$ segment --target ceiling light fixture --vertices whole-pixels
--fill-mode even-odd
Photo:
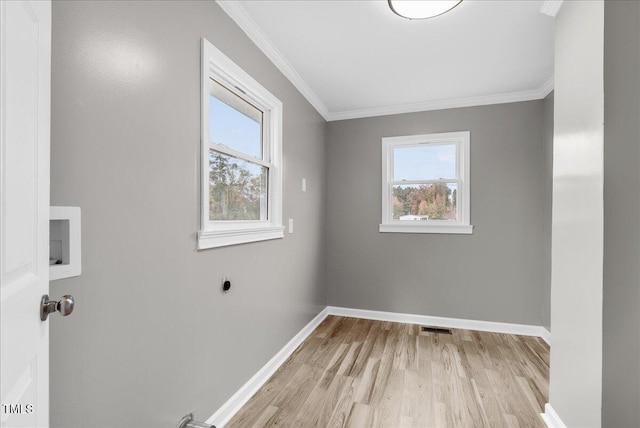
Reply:
[[[411,20],[432,18],[444,14],[457,6],[463,0],[388,0],[389,6],[394,13],[400,16]]]

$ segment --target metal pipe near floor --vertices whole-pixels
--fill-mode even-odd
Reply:
[[[193,413],[184,416],[178,424],[176,428],[217,428],[213,425],[202,422],[196,421],[195,422]]]

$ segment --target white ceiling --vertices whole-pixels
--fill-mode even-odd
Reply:
[[[542,6],[549,7],[549,0],[465,0],[450,12],[433,19],[410,21],[393,14],[385,0],[248,0],[242,1],[217,1],[221,6],[280,69],[327,120],[332,120],[464,106],[490,104],[543,98],[552,90],[554,18],[540,12]]]

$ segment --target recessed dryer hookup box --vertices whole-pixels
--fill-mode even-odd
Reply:
[[[81,275],[81,212],[79,207],[50,207],[50,255],[49,259],[50,267],[50,281]]]

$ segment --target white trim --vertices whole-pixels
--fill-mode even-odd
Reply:
[[[545,403],[545,413],[540,414],[547,427],[552,428],[567,428],[567,427],[560,418],[558,414],[555,412],[550,403]]]
[[[467,107],[508,103],[544,99],[549,92],[549,79],[539,88],[533,90],[481,96],[427,101],[409,104],[392,105],[338,112],[329,112],[327,120],[332,121],[399,114],[438,110]]]
[[[326,121],[328,119],[329,113],[327,107],[322,101],[269,39],[241,5],[239,1],[231,0],[216,0],[216,2],[222,9],[243,31],[253,42],[298,90]]]
[[[217,231],[198,231],[198,250],[221,247],[254,242],[284,238],[284,226],[272,226],[268,227],[241,229],[236,229]]]
[[[300,345],[320,324],[325,319],[329,313],[328,306],[315,317],[298,333],[270,360],[209,418],[207,419],[206,423],[215,425],[218,428],[222,428],[242,407],[266,382]]]
[[[541,332],[540,337],[549,345],[551,345],[551,332],[544,327],[539,327],[541,328]]]
[[[282,220],[283,180],[282,166],[283,162],[283,106],[282,102],[207,40],[202,37],[201,46],[202,61],[201,66],[201,190],[200,194],[201,214],[200,230],[197,236],[197,246],[198,250],[279,238],[284,238]],[[209,79],[215,79],[219,84],[233,92],[240,91],[242,95],[236,94],[263,112],[263,149],[267,151],[268,159],[249,161],[263,166],[268,165],[269,174],[268,187],[268,212],[264,221],[254,222],[252,227],[238,226],[238,222],[209,222],[209,152],[211,147],[223,153],[237,155],[232,149],[218,150],[218,145],[209,142],[208,130],[209,110]]]
[[[554,90],[554,76],[552,75],[548,80],[544,82],[540,89],[541,93],[541,99],[547,98],[545,97]]]
[[[380,232],[419,233],[472,234],[473,230],[470,219],[470,132],[466,131],[389,137],[382,137],[381,192],[382,198]],[[401,184],[418,184],[429,182],[458,183],[457,221],[420,220],[416,221],[401,221],[393,219],[392,204],[393,185]],[[435,180],[412,180],[394,181],[393,158],[395,149],[405,147],[416,147],[424,145],[433,146],[442,144],[454,144],[456,148],[456,173],[454,178]]]
[[[481,331],[529,336],[543,337],[548,332],[545,328],[540,326],[494,322],[441,317],[389,312],[346,308],[329,306],[329,315],[334,315],[384,321],[415,324]]]
[[[437,234],[473,234],[473,225],[458,225],[446,224],[446,222],[441,225],[421,225],[415,223],[420,223],[420,221],[407,221],[403,222],[396,222],[392,224],[379,224],[379,232],[384,233],[414,233]]]
[[[561,7],[564,0],[545,0],[542,6],[541,5],[540,13],[547,15],[551,17],[555,18]]]
[[[223,428],[231,419],[267,381],[297,348],[320,324],[329,315],[384,321],[435,326],[529,336],[535,336],[543,338],[548,344],[549,342],[545,337],[550,337],[550,333],[543,327],[539,326],[504,323],[418,315],[327,306],[298,333],[270,360],[210,417],[205,422],[214,425],[218,428]],[[552,427],[567,428],[563,425],[548,426]]]
[[[382,106],[355,110],[331,112],[320,98],[303,79],[284,56],[269,39],[237,0],[215,0],[222,9],[243,31],[266,56],[298,90],[326,121],[332,121],[397,114],[466,107],[516,102],[543,99],[550,91],[544,92],[549,88],[544,85],[540,88],[526,91],[461,98],[445,99],[406,104]],[[554,2],[561,2],[561,0],[546,0]]]

